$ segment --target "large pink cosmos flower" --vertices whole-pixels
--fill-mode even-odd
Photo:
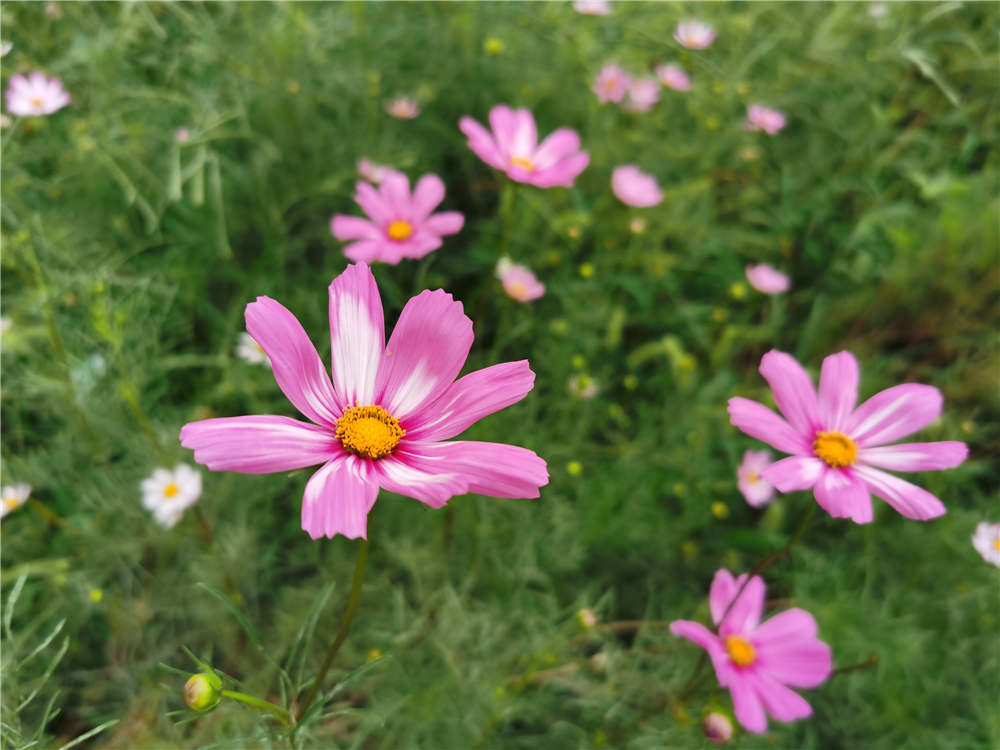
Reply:
[[[57,78],[47,78],[43,73],[35,71],[26,77],[18,74],[11,77],[6,93],[7,107],[10,114],[25,116],[52,114],[70,103],[71,97],[64,89],[61,81]]]
[[[417,259],[442,246],[442,236],[457,233],[463,227],[464,217],[460,212],[431,213],[445,197],[445,186],[438,176],[431,174],[421,177],[411,195],[408,177],[391,169],[382,175],[382,181],[377,189],[366,182],[357,182],[354,199],[370,219],[336,214],[331,221],[331,233],[340,241],[355,240],[344,248],[345,255],[352,260],[362,262],[380,261],[394,265],[404,258]]]
[[[762,579],[756,575],[743,587],[747,577],[745,573],[736,579],[726,570],[718,570],[711,584],[709,602],[713,622],[718,629],[716,634],[698,622],[680,620],[670,623],[671,632],[694,642],[708,652],[720,684],[730,690],[735,716],[747,731],[760,733],[767,729],[766,712],[779,721],[788,722],[810,716],[813,711],[807,701],[787,687],[812,688],[824,682],[831,674],[832,656],[830,647],[818,639],[815,619],[807,612],[798,608],[789,609],[760,624],[766,590]]]
[[[182,446],[195,450],[194,459],[214,471],[226,470],[249,474],[281,472],[322,464],[305,486],[301,525],[313,539],[340,534],[350,538],[367,537],[367,517],[381,488],[414,498],[434,508],[442,507],[453,496],[471,492],[497,497],[534,498],[549,480],[545,462],[529,449],[503,444],[468,441],[445,442],[485,416],[521,400],[533,388],[534,376],[526,360],[498,364],[455,379],[464,364],[473,340],[472,321],[464,315],[462,305],[442,290],[421,292],[406,303],[387,345],[384,339],[383,310],[374,277],[366,264],[351,265],[329,286],[329,311],[332,351],[332,383],[319,356],[297,319],[282,304],[263,296],[246,307],[247,330],[269,356],[277,383],[292,403],[312,424],[281,416],[266,415],[211,419],[186,424],[179,433]]]
[[[503,171],[513,180],[543,188],[572,186],[575,179],[589,164],[589,153],[580,150],[580,137],[573,129],[559,128],[538,144],[535,120],[530,111],[522,108],[513,110],[505,105],[497,105],[490,111],[489,117],[492,133],[471,117],[462,117],[458,127],[467,136],[469,147],[487,164]]]
[[[614,195],[625,204],[636,207],[651,207],[662,201],[663,196],[655,177],[643,172],[634,165],[625,165],[615,169],[612,174],[611,184]]]
[[[850,518],[857,523],[869,523],[874,516],[869,493],[873,493],[909,519],[926,520],[945,514],[945,506],[930,492],[874,467],[907,472],[953,468],[964,461],[968,453],[965,443],[953,441],[885,445],[925,427],[939,416],[944,398],[935,387],[907,383],[883,390],[856,408],[859,374],[858,361],[846,350],[823,359],[818,396],[806,371],[792,356],[774,349],[763,356],[759,370],[770,385],[783,419],[760,403],[740,397],[730,399],[728,409],[732,424],[743,432],[793,456],[775,462],[760,475],[782,492],[812,488],[818,504],[832,516]]]

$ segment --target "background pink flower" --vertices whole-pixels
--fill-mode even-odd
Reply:
[[[492,132],[470,117],[462,117],[458,126],[468,139],[468,145],[484,162],[503,171],[513,180],[543,188],[572,186],[575,179],[589,164],[589,153],[580,150],[580,139],[576,132],[567,128],[559,128],[538,144],[535,119],[528,109],[513,110],[505,105],[497,105],[490,111],[489,118]]]
[[[386,110],[389,115],[398,119],[415,119],[420,113],[420,108],[415,99],[407,96],[399,96],[389,101],[386,106]]]
[[[496,274],[502,284],[505,291],[511,298],[523,303],[542,297],[545,292],[545,287],[527,267],[512,263],[508,258],[504,257],[497,263]]]
[[[42,72],[31,72],[27,77],[18,74],[11,77],[6,94],[7,108],[10,113],[23,116],[42,115],[52,114],[70,103],[71,97],[64,89],[61,81],[57,78],[47,78]]]
[[[605,0],[575,0],[572,7],[578,12],[583,14],[600,16],[609,15],[611,11],[610,3]]]
[[[593,88],[600,102],[621,102],[624,98],[629,86],[629,77],[620,66],[610,64],[603,67],[597,75]]]
[[[389,174],[397,171],[393,167],[377,163],[366,158],[362,158],[357,161],[357,170],[360,176],[365,180],[375,185],[380,184]]]
[[[678,65],[674,64],[658,65],[655,71],[661,83],[665,86],[676,91],[688,91],[691,87],[691,80],[687,73]]]
[[[953,468],[964,461],[968,452],[965,443],[952,441],[885,445],[925,427],[939,416],[944,399],[936,388],[917,384],[905,384],[886,389],[856,408],[860,367],[852,354],[846,351],[824,358],[821,372],[818,397],[807,372],[792,356],[774,349],[763,356],[759,370],[770,385],[783,419],[760,403],[740,397],[730,399],[728,409],[733,426],[791,456],[773,463],[761,476],[782,492],[813,489],[816,500],[831,516],[849,518],[858,523],[869,523],[873,517],[870,492],[881,498],[908,519],[927,520],[946,513],[943,504],[930,493],[879,468],[908,472]]]
[[[980,553],[984,560],[1000,567],[1000,524],[994,523],[982,522],[977,525],[972,541],[974,548]]]
[[[628,86],[628,96],[626,104],[627,109],[636,112],[648,112],[659,100],[660,84],[655,79],[649,78],[632,79]]]
[[[408,177],[390,169],[377,189],[366,182],[357,182],[354,199],[367,215],[368,219],[344,215],[335,215],[331,221],[331,233],[339,240],[352,242],[344,248],[345,255],[352,260],[363,262],[381,261],[394,265],[404,258],[418,259],[441,246],[443,236],[457,233],[463,227],[464,217],[460,212],[431,213],[444,199],[445,189],[442,179],[432,174],[423,176],[418,182],[411,196]]]
[[[765,264],[748,265],[745,270],[748,281],[752,287],[763,293],[770,294],[783,293],[789,289],[790,283],[788,276]]]
[[[713,27],[706,23],[699,20],[686,20],[678,23],[674,33],[674,39],[683,46],[692,49],[705,49],[714,41],[716,33]]]
[[[615,196],[625,204],[637,207],[650,207],[659,203],[662,199],[662,193],[655,178],[641,171],[634,165],[625,165],[615,169],[612,174],[611,185]]]
[[[744,454],[741,464],[738,470],[738,486],[740,491],[751,506],[758,507],[765,505],[773,499],[775,490],[771,484],[762,478],[762,474],[773,462],[769,451],[754,451],[748,450]]]
[[[746,125],[746,129],[752,131],[758,131],[762,130],[770,135],[774,135],[786,126],[786,117],[782,112],[760,105],[755,104],[748,107]]]

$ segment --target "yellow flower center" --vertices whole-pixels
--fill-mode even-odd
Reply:
[[[18,498],[14,497],[10,497],[3,500],[5,508],[9,511],[14,509],[18,507],[22,501]]]
[[[831,467],[838,468],[849,466],[855,463],[857,456],[857,447],[853,440],[840,432],[817,432],[813,445],[814,454]]]
[[[534,170],[534,164],[530,159],[519,157],[512,157],[510,160],[511,165],[518,167],[530,172]]]
[[[394,417],[382,407],[373,405],[354,407],[346,410],[337,423],[335,435],[345,450],[360,456],[377,459],[390,454],[402,437],[406,434]]]
[[[392,240],[401,241],[408,239],[413,234],[413,228],[410,223],[402,220],[392,221],[387,230],[387,233]]]
[[[41,109],[43,105],[43,101],[40,97],[36,97],[30,100],[31,106],[37,109]]]
[[[173,497],[178,494],[179,490],[178,486],[173,483],[169,483],[164,490],[164,495],[169,498]]]
[[[755,472],[751,472],[747,477],[747,481],[753,484],[757,483],[759,480],[759,474]]]
[[[732,635],[725,638],[725,647],[731,660],[739,666],[748,666],[754,663],[756,656],[755,650],[752,644],[742,636]]]
[[[513,282],[508,287],[508,292],[510,296],[516,300],[524,301],[527,295],[527,289],[524,283],[518,282]]]
[[[994,546],[999,552],[1000,550],[1000,537],[998,537],[994,542]]]

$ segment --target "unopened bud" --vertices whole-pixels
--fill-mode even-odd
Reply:
[[[220,702],[221,679],[216,675],[209,673],[199,673],[191,676],[185,684],[184,689],[184,696],[186,704],[192,709],[199,712],[208,712],[214,709]]]
[[[576,614],[577,621],[584,629],[590,629],[596,626],[598,621],[594,612],[588,608],[581,608]]]
[[[705,716],[702,725],[706,738],[710,741],[716,744],[722,744],[729,741],[732,738],[733,732],[732,724],[728,718],[722,714],[714,712]]]

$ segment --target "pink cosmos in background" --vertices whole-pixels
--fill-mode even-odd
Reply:
[[[632,111],[641,113],[648,112],[659,101],[660,83],[652,78],[631,79],[628,86],[626,108]]]
[[[783,293],[789,289],[790,284],[789,277],[766,264],[759,264],[755,265],[748,265],[745,270],[746,276],[751,286],[762,293],[771,294]]]
[[[580,150],[580,138],[576,132],[568,128],[559,128],[538,144],[536,124],[532,113],[526,109],[512,109],[505,105],[497,105],[488,113],[492,132],[470,117],[462,117],[458,127],[467,136],[469,147],[487,164],[503,171],[513,180],[543,188],[572,186],[575,179],[589,164],[589,153]]]
[[[708,24],[699,20],[686,20],[678,23],[674,33],[674,39],[683,46],[690,49],[704,49],[711,45],[716,35],[714,28]]]
[[[656,179],[652,176],[641,171],[634,165],[625,165],[615,169],[612,174],[611,185],[615,196],[625,204],[637,207],[650,207],[660,203],[663,197]]]
[[[982,522],[977,525],[972,541],[974,548],[980,553],[984,560],[1000,567],[1000,524],[993,524],[986,522]]]
[[[27,77],[19,74],[11,77],[6,94],[7,108],[10,113],[23,116],[44,115],[52,114],[70,103],[71,97],[63,88],[62,82],[57,78],[47,78],[42,72],[31,72]]]
[[[331,233],[340,241],[353,241],[344,248],[345,255],[352,260],[362,262],[380,261],[394,265],[404,258],[418,259],[441,246],[443,236],[457,233],[463,227],[464,217],[458,212],[431,213],[444,199],[445,189],[442,179],[432,174],[422,176],[411,194],[408,177],[390,169],[377,189],[366,182],[357,182],[354,199],[367,215],[368,219],[336,214],[331,221]]]
[[[678,65],[672,64],[661,65],[656,67],[655,71],[661,83],[668,88],[677,91],[685,92],[691,89],[691,80],[687,73]]]
[[[573,7],[576,11],[583,14],[599,16],[609,15],[611,11],[610,3],[605,0],[575,0]]]
[[[750,131],[758,131],[762,130],[769,135],[774,135],[786,126],[786,117],[782,112],[760,105],[755,104],[748,107],[746,124],[745,128]]]
[[[773,462],[769,451],[754,451],[748,450],[744,454],[741,464],[738,470],[738,486],[740,491],[751,506],[760,507],[773,500],[775,488],[760,476]]]
[[[718,627],[715,633],[698,622],[679,620],[671,623],[670,629],[673,634],[690,640],[707,651],[720,684],[729,689],[736,718],[746,730],[758,733],[766,731],[768,714],[778,721],[787,722],[811,716],[811,706],[788,686],[799,688],[814,688],[828,679],[832,666],[832,654],[829,646],[817,638],[817,627],[813,616],[799,608],[788,609],[760,624],[766,590],[762,579],[756,575],[743,587],[747,574],[734,579],[727,570],[718,570],[711,585],[709,599],[712,621]]]
[[[311,424],[282,416],[248,416],[202,420],[184,425],[179,435],[183,446],[194,450],[195,460],[214,471],[234,471],[249,474],[283,472],[322,464],[306,484],[302,509],[302,526],[313,539],[341,534],[349,538],[367,537],[367,518],[380,488],[405,495],[438,509],[454,496],[471,492],[497,497],[534,498],[549,480],[545,462],[530,450],[505,444],[469,441],[445,442],[485,416],[520,401],[533,387],[534,375],[526,360],[495,365],[454,380],[464,365],[473,340],[472,321],[464,315],[462,304],[441,290],[423,292],[407,301],[387,345],[384,336],[383,310],[375,280],[366,264],[351,265],[328,287],[333,384],[314,347],[296,318],[282,304],[263,296],[246,307],[247,330],[268,354],[278,386]]]
[[[189,141],[191,137],[191,134],[189,129],[182,127],[174,130],[174,138],[177,143],[185,143]]]
[[[604,66],[597,75],[593,88],[600,102],[613,102],[618,103],[623,100],[627,92],[630,81],[629,77],[620,66],[610,64]]]
[[[399,96],[389,101],[386,106],[386,110],[389,115],[398,119],[415,119],[420,113],[420,108],[416,101],[412,98],[407,96]]]
[[[495,272],[508,296],[517,301],[523,303],[542,297],[545,292],[545,287],[527,267],[512,263],[509,258],[503,257],[498,261]]]
[[[366,158],[362,158],[357,161],[357,170],[362,179],[376,185],[380,184],[389,174],[396,171],[390,166],[373,162]]]
[[[805,369],[790,355],[773,349],[763,356],[759,370],[768,382],[783,419],[759,402],[739,397],[731,398],[728,406],[731,422],[740,430],[792,456],[774,463],[760,475],[783,493],[812,488],[818,504],[833,517],[850,518],[857,523],[869,523],[873,517],[870,492],[883,499],[906,518],[928,520],[947,512],[941,501],[927,491],[880,469],[909,472],[952,468],[963,463],[969,451],[964,443],[953,441],[885,445],[930,425],[940,414],[944,398],[935,387],[907,383],[883,390],[856,408],[860,367],[851,352],[844,351],[823,359],[818,396]]]

